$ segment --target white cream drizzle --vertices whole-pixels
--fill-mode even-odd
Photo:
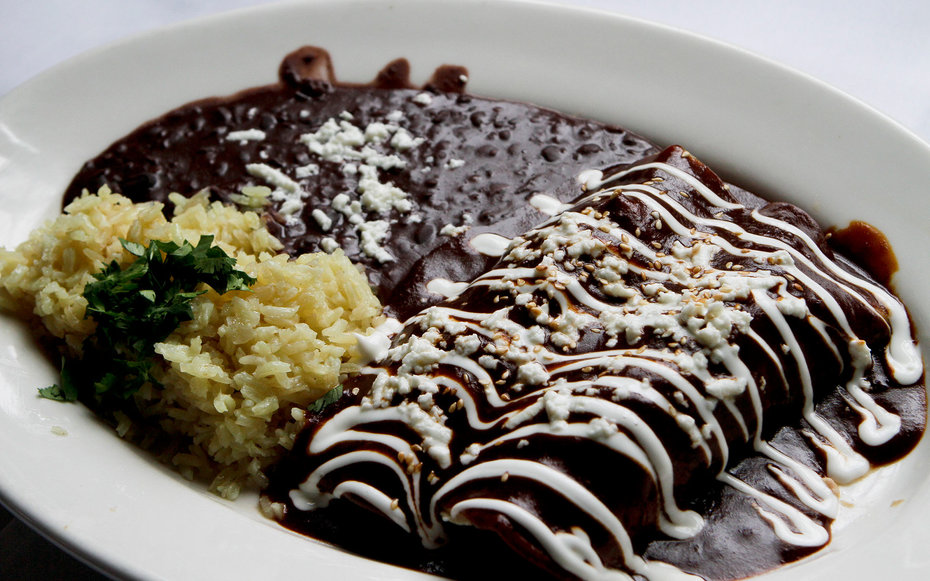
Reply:
[[[469,240],[469,244],[478,252],[483,255],[491,257],[499,257],[504,254],[511,242],[511,239],[494,233],[481,233],[474,236]]]
[[[540,212],[549,216],[553,216],[562,212],[571,207],[571,204],[565,204],[556,198],[549,195],[540,193],[532,196],[529,201],[530,205],[540,211]]]
[[[448,299],[456,297],[468,287],[469,283],[452,281],[444,278],[437,278],[429,281],[426,286],[428,291]]]
[[[546,195],[536,195],[529,203],[552,218],[515,240],[484,232],[468,241],[482,255],[503,257],[496,267],[467,285],[441,279],[430,281],[428,291],[453,299],[468,287],[506,297],[495,313],[459,310],[454,300],[426,310],[409,320],[389,350],[382,341],[364,351],[380,355],[381,366],[365,369],[376,376],[371,392],[356,406],[343,409],[319,427],[306,452],[319,455],[348,442],[368,442],[393,451],[389,455],[371,451],[345,452],[319,465],[290,497],[298,509],[309,510],[345,493],[359,498],[407,531],[416,530],[427,547],[442,543],[444,520],[469,525],[468,511],[491,511],[513,520],[561,567],[582,579],[630,579],[630,572],[653,580],[683,578],[684,573],[634,554],[627,529],[601,500],[566,472],[518,458],[486,459],[482,456],[511,443],[520,449],[545,436],[587,441],[621,455],[641,466],[658,491],[659,529],[675,538],[687,538],[701,529],[702,517],[677,505],[673,463],[665,439],[633,411],[632,403],[645,402],[666,413],[721,481],[752,498],[758,511],[783,542],[804,547],[819,547],[830,539],[827,529],[795,507],[727,473],[730,459],[725,420],[770,461],[771,474],[805,507],[830,519],[838,512],[838,498],[817,472],[778,450],[762,438],[765,416],[764,391],[779,389],[801,400],[811,442],[825,453],[827,475],[838,483],[852,482],[870,469],[868,461],[814,409],[815,388],[805,352],[793,328],[807,323],[837,361],[851,366],[851,379],[845,386],[850,406],[861,416],[858,437],[868,445],[882,445],[900,432],[900,418],[880,406],[863,385],[873,356],[855,334],[835,293],[840,293],[887,321],[890,339],[884,355],[897,382],[907,385],[919,380],[924,370],[903,305],[887,291],[833,263],[802,231],[790,224],[752,211],[752,220],[784,233],[783,239],[757,234],[726,219],[726,213],[746,208],[724,198],[688,172],[658,161],[635,166],[606,177],[598,171],[583,172],[578,179],[590,193],[570,207]],[[604,565],[583,530],[556,531],[526,508],[499,498],[468,497],[445,506],[442,501],[479,480],[520,478],[553,491],[608,531],[623,557],[625,572]],[[594,209],[619,196],[650,210],[653,228],[666,231],[682,240],[668,253]],[[346,481],[325,492],[318,487],[324,476],[335,470],[366,461],[391,467],[404,498],[394,499],[362,482]],[[707,219],[687,210],[680,192],[662,189],[663,179],[611,186],[630,174],[651,169],[685,183],[692,197],[700,197],[717,214]],[[759,384],[732,337],[743,337],[757,345],[777,373]],[[449,417],[462,413],[477,440],[456,457]],[[587,332],[604,334],[606,349],[582,353],[572,351]],[[803,299],[790,292],[797,285],[816,296],[831,321],[814,316]],[[416,442],[378,432],[374,424],[403,423],[419,438]],[[781,342],[770,345],[752,326],[753,316],[765,317]],[[441,469],[458,466],[447,478],[421,472],[424,453]],[[668,350],[630,347],[649,335],[665,337]],[[526,309],[536,320],[525,326],[509,318],[516,305]],[[758,269],[714,267],[730,256],[737,265],[750,260]],[[451,409],[434,402],[441,392],[455,396]],[[423,481],[438,487],[423,508]],[[500,429],[503,434],[482,439],[482,434]],[[590,372],[594,376],[580,381],[575,375]],[[662,382],[666,390],[660,392],[650,381]]]

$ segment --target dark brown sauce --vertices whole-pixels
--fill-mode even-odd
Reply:
[[[281,82],[228,97],[199,101],[170,112],[133,132],[84,165],[66,192],[65,201],[106,184],[134,200],[166,200],[170,192],[190,194],[207,187],[215,198],[227,201],[245,184],[257,182],[245,169],[247,163],[261,162],[276,168],[294,168],[312,161],[299,136],[348,111],[358,127],[381,121],[392,111],[402,111],[401,125],[413,135],[427,139],[406,155],[407,169],[380,171],[383,179],[408,192],[422,221],[412,222],[409,215],[391,211],[392,235],[384,247],[396,260],[384,265],[361,252],[357,232],[342,214],[331,212],[332,229],[324,232],[310,214],[314,208],[328,209],[333,196],[356,187],[356,178],[344,175],[341,164],[321,162],[319,174],[298,180],[308,195],[300,226],[287,227],[274,211],[268,213],[268,226],[292,254],[319,251],[322,237],[333,236],[351,259],[366,266],[370,281],[388,310],[401,319],[442,298],[426,292],[424,284],[439,271],[452,280],[471,280],[489,261],[456,238],[439,234],[445,224],[460,224],[465,212],[474,217],[473,232],[489,229],[506,236],[516,235],[536,223],[543,216],[526,202],[536,193],[569,200],[581,191],[573,176],[583,169],[636,160],[657,150],[651,143],[623,129],[520,104],[478,98],[462,93],[464,68],[441,67],[423,89],[413,88],[409,80],[409,66],[405,60],[392,61],[369,85],[333,83],[332,65],[325,51],[307,47],[287,57],[281,67]],[[223,139],[227,131],[261,128],[274,138],[240,144]],[[424,90],[432,96],[430,104],[422,105],[412,99]],[[468,160],[460,169],[444,169],[449,160]],[[437,251],[446,258],[420,261]]]
[[[137,201],[166,199],[171,191],[189,195],[206,187],[214,198],[227,201],[254,180],[244,166],[257,161],[282,170],[311,162],[298,137],[348,110],[357,126],[383,120],[391,111],[402,111],[401,125],[426,141],[409,153],[407,171],[382,170],[382,177],[409,193],[421,221],[392,210],[391,237],[384,246],[396,260],[383,264],[361,252],[358,233],[342,214],[332,214],[333,227],[325,232],[310,215],[314,208],[329,208],[332,197],[356,186],[337,164],[320,163],[320,173],[298,180],[309,196],[298,226],[289,226],[274,208],[265,215],[270,229],[292,254],[319,250],[323,237],[334,237],[350,258],[365,265],[371,282],[388,311],[401,320],[442,298],[427,291],[424,284],[431,279],[470,280],[494,260],[478,254],[460,237],[443,237],[439,231],[448,223],[459,224],[464,213],[474,216],[472,232],[493,232],[509,237],[525,231],[545,217],[526,202],[539,192],[567,201],[581,193],[575,177],[580,170],[629,163],[659,152],[654,144],[621,128],[567,116],[531,105],[479,98],[464,93],[466,71],[460,67],[441,67],[422,89],[411,84],[406,60],[393,61],[369,84],[338,83],[328,54],[308,46],[286,57],[280,69],[280,83],[188,104],[140,127],[85,164],[66,192],[65,201],[105,184]],[[283,524],[372,558],[461,579],[488,578],[488,562],[493,562],[492,576],[542,574],[494,535],[472,530],[455,530],[449,547],[431,552],[349,501],[309,514],[289,511]],[[781,543],[748,500],[710,479],[703,488],[695,488],[684,504],[707,515],[707,525],[697,537],[680,541],[655,537],[636,540],[646,557],[667,561],[706,578],[723,581],[756,574],[802,557],[815,549],[798,549]],[[894,446],[861,451],[877,464],[897,460],[915,445],[924,429],[926,404],[924,386],[890,389],[888,381],[877,384],[876,399],[903,418],[904,427]],[[894,272],[893,254],[874,229],[852,226],[833,233],[832,242],[884,282]],[[773,445],[823,472],[823,459],[800,434],[802,427],[786,417],[787,426],[771,437]],[[780,486],[762,458],[752,455],[731,469],[748,482],[776,491]],[[842,430],[854,430],[856,416],[838,394],[818,402],[818,409]],[[267,493],[274,499],[286,502],[288,485],[300,463],[288,459],[277,468]],[[774,214],[796,211],[787,205],[771,204],[734,187],[731,193],[749,206]],[[239,144],[222,138],[231,130],[260,128],[273,137]],[[820,241],[826,237],[806,214],[798,213],[795,222]],[[425,90],[431,97],[429,104],[416,103],[412,98]],[[465,160],[459,169],[443,169],[448,160]],[[298,439],[297,450],[307,440],[306,432]]]
[[[880,283],[885,286],[890,286],[892,277],[898,269],[898,263],[890,243],[885,235],[875,227],[865,221],[853,221],[843,229],[830,229],[830,245],[862,267]]]

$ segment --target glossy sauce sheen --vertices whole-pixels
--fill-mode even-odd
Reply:
[[[281,216],[269,213],[269,226],[291,253],[318,251],[322,237],[333,237],[352,260],[364,264],[381,301],[401,320],[440,298],[425,291],[426,282],[442,274],[455,280],[469,280],[485,269],[489,261],[456,238],[439,234],[446,224],[462,225],[463,214],[470,214],[473,234],[494,225],[494,231],[512,236],[537,223],[541,214],[526,202],[539,191],[565,200],[574,196],[578,186],[573,177],[583,169],[634,160],[655,151],[654,145],[622,129],[519,104],[478,98],[463,93],[466,71],[460,67],[441,67],[422,91],[409,82],[409,65],[403,59],[389,64],[369,86],[336,84],[327,52],[308,47],[287,57],[280,68],[280,84],[249,90],[229,98],[211,99],[182,107],[142,127],[85,164],[68,189],[65,201],[105,184],[135,200],[166,200],[170,192],[190,194],[207,187],[216,198],[226,201],[246,184],[264,185],[268,182],[247,173],[247,165],[259,162],[284,171],[307,193],[300,220],[289,226]],[[334,196],[357,189],[358,175],[346,173],[346,163],[319,161],[300,140],[300,136],[316,130],[328,120],[344,121],[344,111],[352,115],[351,125],[364,129],[373,122],[385,123],[392,112],[401,112],[396,124],[424,142],[402,153],[385,146],[380,151],[397,154],[408,165],[381,171],[381,178],[409,194],[414,211],[367,212],[366,218],[390,221],[391,235],[384,247],[394,260],[383,263],[359,250],[359,233],[344,214],[330,208]],[[266,140],[227,140],[230,131],[264,130]],[[333,221],[330,231],[324,231],[310,213],[322,207]],[[299,180],[292,169],[314,163],[320,172]],[[445,259],[419,263],[423,257],[439,249]],[[455,168],[457,160],[468,161]]]
[[[679,573],[656,564],[658,560],[710,579],[742,578],[802,557],[826,544],[836,500],[821,475],[850,480],[869,467],[899,459],[916,443],[924,429],[927,402],[904,308],[850,261],[833,255],[820,228],[801,209],[764,200],[720,181],[708,168],[677,147],[663,151],[627,131],[525,105],[463,95],[465,70],[443,66],[423,90],[410,85],[405,61],[394,61],[368,86],[336,83],[327,53],[307,47],[285,58],[279,84],[183,107],[138,129],[82,168],[67,196],[106,184],[140,201],[208,187],[219,199],[232,200],[243,186],[270,185],[279,190],[268,221],[291,253],[318,250],[330,237],[367,270],[389,312],[406,322],[390,353],[346,385],[347,397],[313,418],[290,455],[273,473],[267,497],[285,506],[283,524],[374,558],[457,578],[520,575],[617,579],[630,575],[657,578]],[[365,202],[360,165],[379,166],[370,192],[388,182],[398,189]],[[714,344],[711,329],[676,327],[673,321],[713,319],[724,329]],[[668,297],[690,286],[710,292],[683,306]],[[381,244],[365,251],[363,236],[373,224],[387,234]],[[707,290],[723,280],[742,291],[727,299]],[[846,344],[853,339],[869,344],[871,357]],[[742,367],[751,370],[749,383],[734,381]],[[586,174],[587,194],[576,176],[594,168],[603,172]],[[643,298],[643,312],[631,308],[630,296]],[[341,194],[361,210],[332,202]],[[293,168],[315,166],[302,178]]]

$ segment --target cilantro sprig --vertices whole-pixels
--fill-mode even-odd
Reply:
[[[307,408],[307,411],[316,413],[333,404],[341,398],[343,394],[343,387],[341,383],[334,388],[328,391],[319,398],[311,403]]]
[[[61,373],[61,383],[38,390],[43,397],[63,401],[89,398],[99,404],[105,400],[126,400],[147,383],[158,384],[152,374],[155,344],[162,341],[183,322],[193,318],[192,303],[194,298],[206,292],[202,285],[207,284],[220,294],[234,290],[248,290],[256,279],[235,268],[235,260],[213,243],[213,235],[201,236],[197,245],[152,240],[148,246],[120,239],[122,246],[136,258],[124,270],[116,260],[105,266],[84,289],[83,296],[88,302],[85,317],[92,318],[97,322],[96,332],[83,341],[83,359],[63,361]]]

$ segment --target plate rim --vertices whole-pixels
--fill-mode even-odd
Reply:
[[[793,76],[826,92],[830,99],[838,99],[872,117],[879,119],[882,125],[897,132],[900,139],[910,140],[912,145],[930,160],[930,146],[913,132],[877,109],[811,76],[739,47],[692,32],[642,19],[597,9],[569,6],[532,0],[504,0],[493,4],[531,10],[549,11],[555,14],[571,14],[578,18],[604,18],[660,33],[690,38],[693,43],[710,46],[752,61],[760,66],[779,70],[781,74]],[[230,22],[275,11],[301,10],[325,6],[347,8],[372,4],[371,0],[316,0],[312,2],[285,2],[247,7],[198,18],[169,26],[134,34],[72,57],[38,74],[0,98],[0,123],[4,118],[7,104],[22,100],[37,92],[41,93],[42,87],[66,71],[89,66],[100,59],[102,55],[109,55],[141,42],[155,42],[169,31],[197,30],[202,27],[221,27]],[[74,534],[61,530],[44,514],[38,516],[34,510],[30,511],[16,494],[0,485],[0,501],[21,519],[53,542],[92,567],[107,575],[132,576],[140,575],[145,576],[146,572],[135,570],[133,564],[122,560],[101,559],[102,555],[86,539],[76,538]],[[459,9],[465,6],[487,6],[492,3],[474,0],[434,0],[434,3]],[[400,3],[409,6],[425,4],[418,0]]]

